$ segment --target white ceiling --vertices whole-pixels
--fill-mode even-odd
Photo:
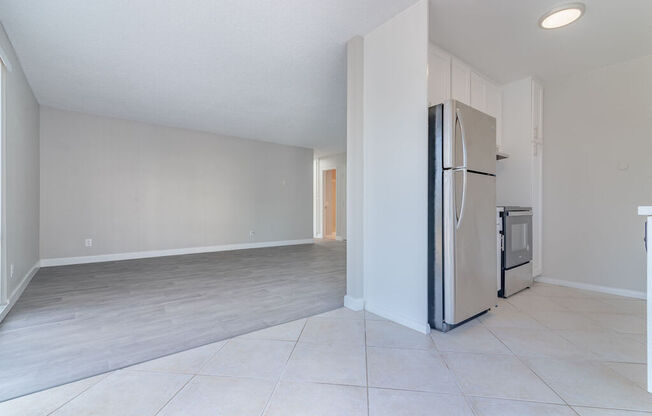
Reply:
[[[74,0],[47,1],[4,0],[0,2],[0,18],[18,54],[32,88],[41,104],[65,109],[314,148],[322,154],[346,150],[346,41],[356,34],[364,34],[416,1],[412,0]],[[537,28],[538,17],[560,3],[555,0],[430,0],[430,39],[502,84],[531,74],[547,80],[652,53],[652,0],[586,0],[586,16],[568,27],[548,32]]]
[[[0,18],[14,46],[38,101],[43,105],[90,113],[315,148],[325,153],[345,150],[346,132],[346,41],[357,34],[364,34],[411,4],[416,0],[72,0],[47,1],[3,0],[0,4]]]
[[[637,57],[652,54],[652,0],[583,0],[586,6],[585,15],[578,21],[566,27],[554,30],[543,30],[538,27],[538,20],[542,15],[556,6],[575,1],[553,0],[430,0],[430,38],[435,43],[466,61],[500,83],[504,83],[532,75],[539,77],[544,81],[556,79]]]

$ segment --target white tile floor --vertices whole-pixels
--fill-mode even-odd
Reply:
[[[55,415],[118,415],[122,416],[175,415],[263,415],[412,416],[465,415],[488,416],[529,415],[632,416],[652,414],[652,395],[645,392],[645,302],[573,289],[538,284],[531,289],[499,302],[498,307],[483,317],[445,334],[434,332],[428,337],[367,313],[343,309],[281,325],[26,396],[0,404],[0,416]]]

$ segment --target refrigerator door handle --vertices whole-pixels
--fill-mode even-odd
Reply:
[[[462,172],[462,190],[460,212],[458,217],[457,212],[457,207],[456,203],[457,199],[457,194],[453,200],[454,206],[456,219],[455,228],[459,230],[460,224],[461,225],[464,214],[466,198],[467,181],[467,177],[468,173],[466,168],[457,168],[453,169],[453,173]]]
[[[459,123],[461,135],[462,148],[463,164],[459,167],[467,168],[467,150],[464,125],[462,114],[459,108],[456,108],[456,121]]]

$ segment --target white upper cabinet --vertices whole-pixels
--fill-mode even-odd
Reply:
[[[496,118],[497,147],[501,147],[502,131],[502,89],[496,85],[466,64],[434,45],[430,43],[428,59],[428,101],[430,106],[435,105],[452,98],[471,106]]]
[[[502,92],[499,86],[489,82],[486,82],[486,98],[485,103],[486,109],[486,113],[492,116],[496,119],[496,144],[499,151],[502,151]]]
[[[471,69],[467,65],[452,57],[451,66],[451,94],[452,98],[468,105],[471,105]]]
[[[476,73],[472,71],[470,74],[470,105],[475,108],[488,114],[487,107],[487,83],[481,76]]]
[[[543,87],[537,81],[533,80],[532,83],[532,126],[533,130],[532,139],[536,142],[543,143]]]
[[[451,97],[450,85],[451,60],[450,56],[432,47],[429,48],[428,71],[428,88],[429,106],[440,104]]]

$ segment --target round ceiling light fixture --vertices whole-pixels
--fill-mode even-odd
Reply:
[[[583,14],[586,6],[582,3],[571,3],[556,8],[543,15],[539,20],[539,26],[544,29],[554,29],[566,26],[578,20]]]

